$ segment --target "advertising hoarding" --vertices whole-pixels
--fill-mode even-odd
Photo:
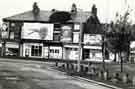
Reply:
[[[22,38],[25,39],[32,39],[47,40],[53,40],[53,28],[54,28],[53,24],[45,23],[24,23],[24,26],[22,28]]]
[[[93,34],[85,34],[84,37],[84,44],[102,44],[102,36],[101,35]]]

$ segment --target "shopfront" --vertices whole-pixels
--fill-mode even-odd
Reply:
[[[79,46],[77,45],[64,45],[63,51],[63,55],[64,59],[71,60],[78,60],[79,58]]]
[[[56,46],[50,46],[49,49],[49,58],[60,59],[62,59],[62,47]]]
[[[84,46],[83,53],[83,59],[89,61],[102,61],[102,50],[101,46]]]
[[[43,44],[41,43],[24,43],[23,46],[23,56],[26,57],[34,57],[39,58],[43,57]]]
[[[5,47],[5,55],[8,56],[19,56],[19,44],[18,43],[10,42],[6,42]]]

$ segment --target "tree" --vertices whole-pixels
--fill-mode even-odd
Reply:
[[[71,20],[71,14],[69,12],[63,11],[57,11],[55,12],[51,14],[53,15],[50,15],[49,20],[51,22],[58,22],[63,23],[69,20]]]
[[[117,18],[116,22],[112,22],[110,26],[111,28],[111,30],[105,34],[108,34],[106,35],[107,41],[107,48],[112,52],[119,55],[119,56],[121,60],[121,72],[123,71],[123,67],[122,62],[123,64],[123,58],[125,59],[124,61],[128,61],[129,57],[128,59],[129,53],[129,49],[131,38],[132,37],[131,34],[132,28],[132,24],[130,20],[129,21],[129,16],[130,14],[128,9],[123,16],[118,14],[117,12],[116,17]]]

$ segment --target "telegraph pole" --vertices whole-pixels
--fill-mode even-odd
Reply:
[[[80,66],[81,63],[80,63],[82,59],[82,27],[83,23],[81,22],[80,21],[80,26],[79,39],[79,50],[78,48],[79,54],[79,58],[77,62],[77,72],[80,72],[81,69]]]
[[[106,39],[105,41],[106,37],[106,31],[104,31],[103,42],[103,69],[105,72],[105,57],[106,45],[105,46]],[[106,30],[106,25],[105,28],[104,30]]]
[[[105,46],[106,42],[106,32],[108,28],[107,29],[108,21],[108,17],[106,17],[110,15],[108,14],[109,12],[108,8],[109,10],[109,5],[107,4],[111,4],[109,2],[109,0],[107,0],[106,3],[106,8],[107,8],[106,12],[105,25],[104,29],[103,40],[102,45],[103,43],[103,50],[102,48],[103,52],[103,56],[102,54],[103,58],[103,69],[105,72],[105,60],[106,58],[105,57],[106,45]]]

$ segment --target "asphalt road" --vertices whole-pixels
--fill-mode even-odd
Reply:
[[[0,89],[112,89],[107,87],[93,83],[82,80],[80,80],[76,78],[69,76],[66,75],[66,74],[53,69],[49,66],[52,64],[45,63],[27,61],[29,62],[22,61],[18,61],[14,60],[15,61],[10,61],[9,62],[7,58],[6,60],[8,61],[2,61],[1,60],[0,58]]]

